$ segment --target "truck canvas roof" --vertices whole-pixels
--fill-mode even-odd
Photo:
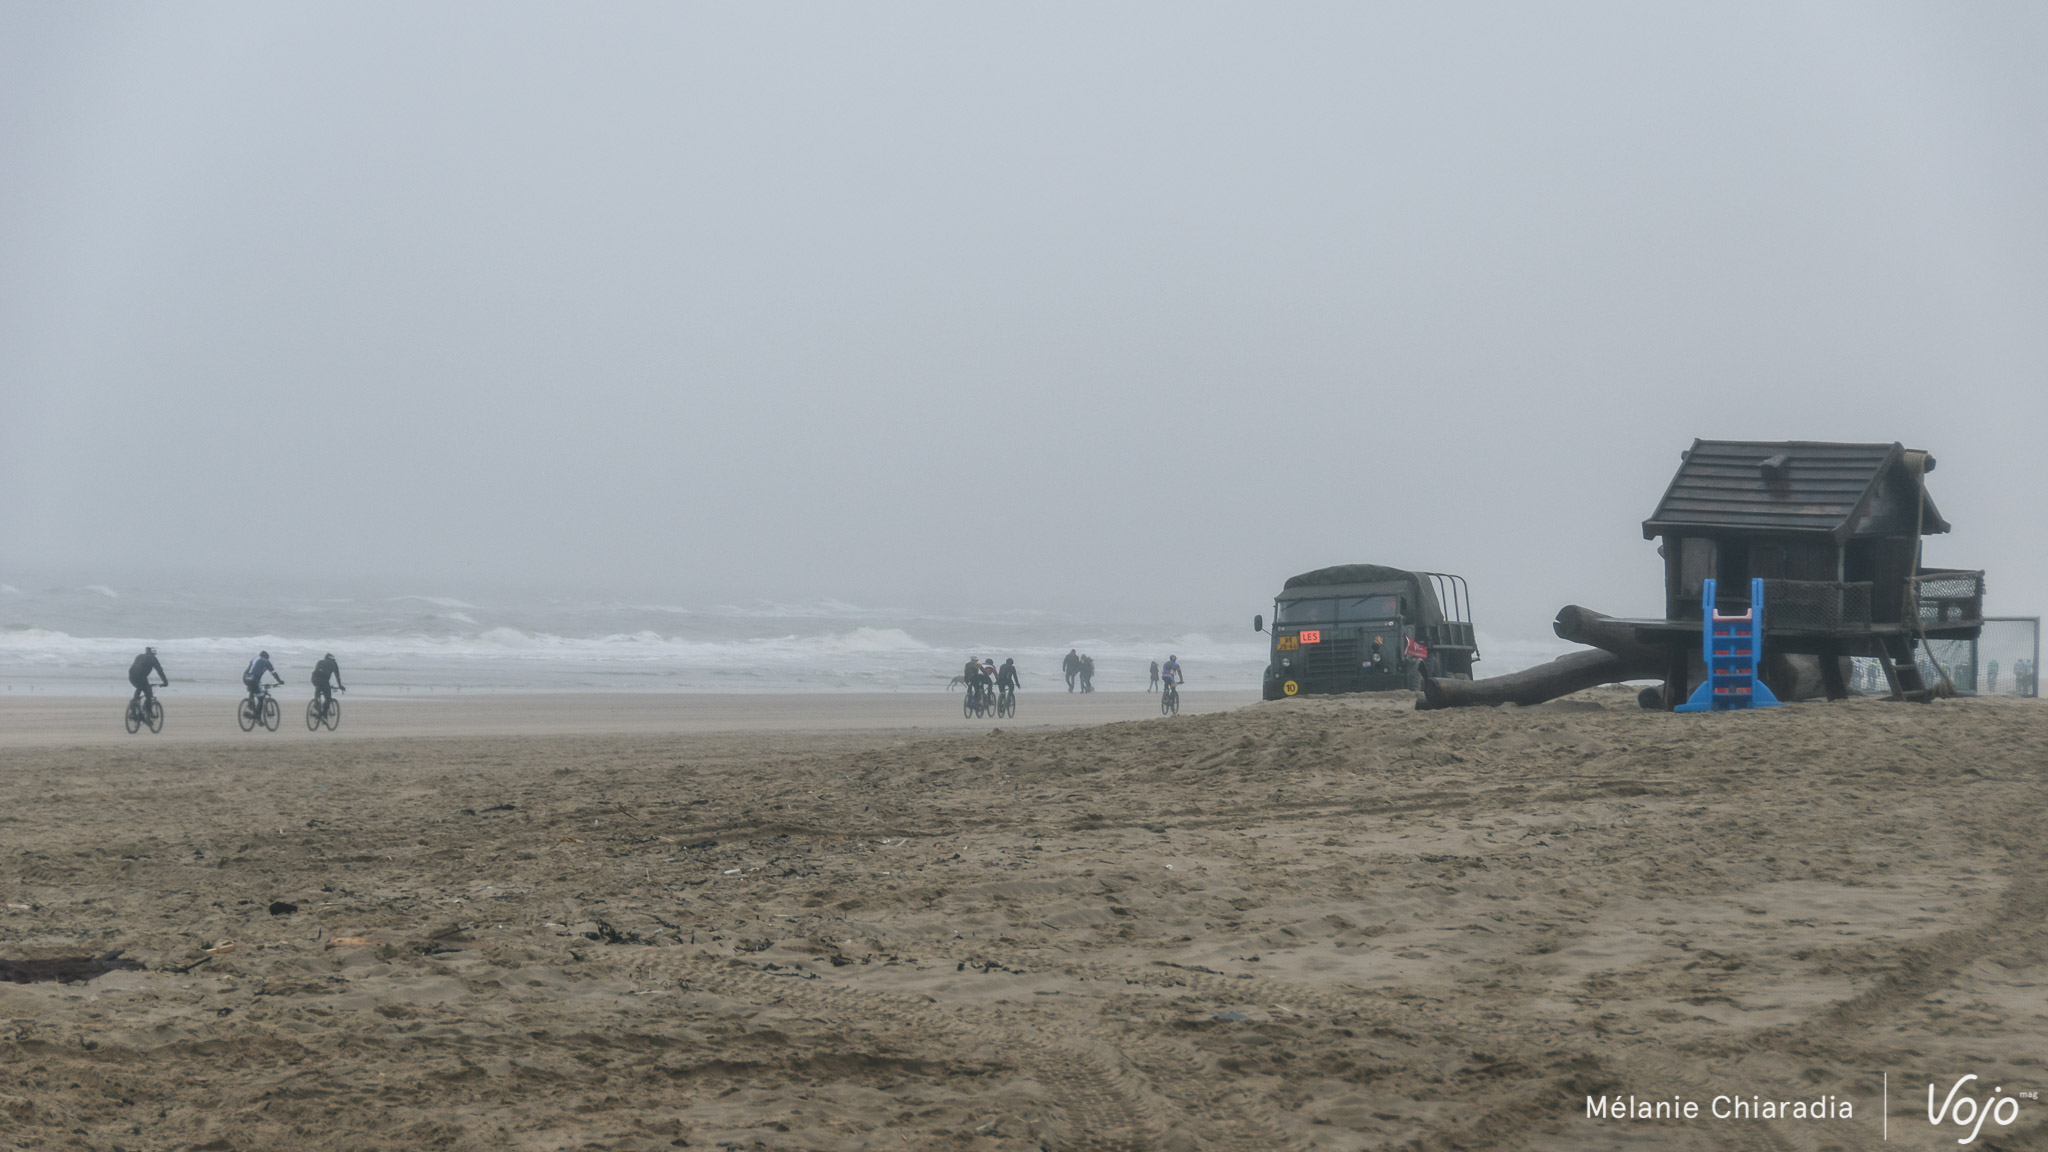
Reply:
[[[1312,595],[1330,595],[1334,586],[1376,583],[1398,582],[1412,584],[1418,582],[1416,574],[1410,571],[1372,564],[1349,564],[1326,567],[1291,577],[1284,582],[1282,600]],[[1285,592],[1301,589],[1295,597],[1288,597]]]

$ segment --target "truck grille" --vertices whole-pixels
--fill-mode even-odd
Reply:
[[[1359,638],[1330,636],[1320,644],[1302,646],[1305,675],[1312,679],[1335,677],[1349,678],[1358,675],[1360,668],[1362,642]]]

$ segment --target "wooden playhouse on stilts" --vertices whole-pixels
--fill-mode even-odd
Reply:
[[[1942,686],[1925,680],[1913,648],[1929,640],[1974,640],[1982,629],[1983,572],[1922,567],[1922,538],[1950,530],[1928,494],[1924,477],[1936,467],[1932,455],[1891,444],[1695,440],[1643,530],[1646,539],[1659,539],[1665,570],[1665,619],[1613,621],[1632,630],[1638,642],[1666,650],[1662,704],[1668,709],[1686,700],[1701,674],[1702,594],[1708,580],[1716,582],[1721,613],[1745,612],[1754,586],[1764,593],[1761,678],[1780,698],[1795,698],[1793,656],[1814,656],[1827,698],[1846,697],[1845,656],[1877,659],[1894,699],[1927,699]]]

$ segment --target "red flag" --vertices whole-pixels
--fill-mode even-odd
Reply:
[[[1428,648],[1411,637],[1405,640],[1404,649],[1404,655],[1408,658],[1414,660],[1425,660],[1429,654]]]

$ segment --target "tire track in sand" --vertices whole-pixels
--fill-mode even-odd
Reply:
[[[1706,1099],[1715,1094],[1697,1062],[1671,1057],[1635,1043],[1617,1059],[1613,1049],[1580,1052],[1572,1070],[1539,1077],[1535,1082],[1501,1092],[1454,1131],[1441,1133],[1409,1145],[1416,1149],[1519,1149],[1566,1117],[1575,1103],[1571,1091],[1589,1087],[1594,1095],[1625,1083],[1653,1084],[1689,1099]],[[1150,982],[1134,979],[1139,974],[1098,962],[1066,965],[1061,970],[1095,979],[1118,979],[1199,993],[1222,1002],[1269,1004],[1299,1016],[1305,1007],[1331,1020],[1354,1019],[1377,1026],[1430,1033],[1432,1021],[1417,1021],[1415,1005],[1389,1003],[1369,993],[1347,993],[1311,988],[1258,975],[1230,976],[1174,967],[1169,978],[1152,971]],[[1772,1129],[1753,1125],[1685,1130],[1684,1137],[1691,1146],[1735,1152],[1792,1152],[1806,1145]],[[1506,1035],[1497,1032],[1485,1041],[1491,1047],[1511,1038],[1523,1054],[1572,1050],[1584,1033],[1561,1026],[1538,1027],[1523,1025]],[[1133,1055],[1155,1068],[1156,1054],[1141,1043],[1132,1046]],[[1248,1148],[1279,1147],[1267,1142],[1277,1137],[1246,1134]],[[1470,1042],[1466,1036],[1445,1043]]]
[[[1199,1069],[1200,1057],[1156,1040],[1127,1036],[1098,1024],[1063,1021],[1056,1027],[1081,1033],[1070,1041],[985,1008],[862,989],[836,980],[771,974],[727,957],[701,953],[685,958],[686,970],[674,976],[686,987],[748,1002],[777,1002],[816,1017],[861,1020],[885,1025],[900,1034],[907,1024],[919,1041],[957,1050],[995,1044],[1045,1087],[1053,1147],[1074,1152],[1151,1152],[1171,1128],[1183,1129],[1204,1148],[1253,1152],[1284,1149],[1294,1142],[1216,1101],[1191,1109],[1162,1093],[1131,1064],[1134,1051],[1145,1065]]]

